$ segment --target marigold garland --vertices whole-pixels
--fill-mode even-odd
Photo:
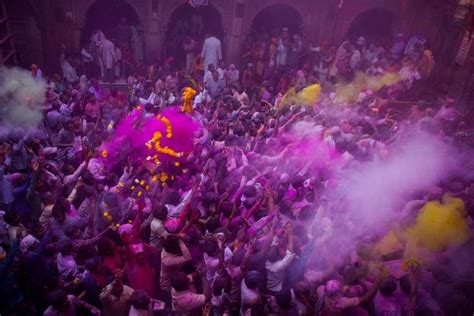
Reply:
[[[105,149],[103,149],[101,153],[101,155],[103,158],[107,158],[108,156],[108,151]]]

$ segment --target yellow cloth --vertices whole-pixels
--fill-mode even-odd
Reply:
[[[187,113],[192,113],[192,99],[196,94],[197,93],[196,90],[195,90],[190,87],[186,87],[183,92],[183,99],[184,99],[182,108],[182,112]]]

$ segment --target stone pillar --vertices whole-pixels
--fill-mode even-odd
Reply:
[[[242,27],[245,4],[242,0],[237,0],[239,1],[235,1],[233,8],[234,15],[233,16],[233,22],[229,31],[227,38],[228,38],[227,47],[227,60],[228,64],[238,64],[239,60],[240,50],[240,45],[243,39],[244,34],[242,32]]]

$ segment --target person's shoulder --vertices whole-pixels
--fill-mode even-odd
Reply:
[[[54,316],[58,314],[54,311],[54,310],[52,306],[49,306],[43,313],[42,315],[45,316]]]
[[[134,289],[126,285],[123,285],[123,291],[124,295],[128,296],[129,297],[131,296],[134,291]]]
[[[71,303],[75,305],[77,305],[79,302],[78,298],[76,296],[72,295],[67,295],[67,300]]]
[[[340,297],[334,302],[334,306],[337,308],[344,309],[358,306],[360,302],[360,298],[358,297],[348,298],[350,297]]]

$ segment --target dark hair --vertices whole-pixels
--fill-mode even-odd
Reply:
[[[397,280],[392,276],[390,276],[384,280],[380,285],[380,287],[379,289],[382,295],[387,296],[389,296],[394,293],[397,288]]]
[[[64,234],[69,238],[73,238],[75,233],[78,228],[77,226],[73,225],[67,225],[64,230]]]
[[[103,199],[107,206],[112,207],[116,206],[118,202],[118,196],[116,192],[115,192],[109,191],[111,192],[106,192]]]
[[[66,255],[72,253],[73,249],[73,245],[70,239],[63,239],[59,244],[59,252],[64,255]]]
[[[206,228],[210,233],[214,233],[220,226],[220,223],[218,219],[212,218],[206,223],[205,229]]]
[[[164,250],[170,254],[181,255],[181,251],[180,249],[178,237],[173,235],[168,235],[166,239],[164,240],[163,245]]]
[[[294,188],[297,188],[303,186],[305,179],[304,177],[299,175],[296,175],[292,177],[291,185],[292,184]]]
[[[251,185],[246,185],[243,189],[243,195],[245,195],[247,197],[255,197],[257,195],[257,191],[255,187]]]
[[[135,308],[138,309],[143,310],[147,310],[149,306],[150,302],[150,297],[145,291],[141,290],[135,290],[132,294],[130,300],[131,305]]]
[[[255,198],[249,198],[251,199],[246,199],[243,203],[243,204],[246,209],[249,209],[253,207],[256,203],[257,202]]]
[[[258,287],[262,280],[262,276],[261,276],[260,272],[256,271],[250,271],[246,274],[245,279],[245,284],[247,288],[251,289],[255,289]]]
[[[156,206],[153,211],[153,217],[163,221],[166,220],[168,214],[168,210],[166,206],[160,204]]]
[[[287,215],[290,215],[291,213],[291,203],[288,201],[283,199],[279,204],[280,213]]]
[[[241,248],[238,248],[233,254],[232,259],[232,263],[236,266],[240,266],[242,262],[245,255],[245,250]]]
[[[114,250],[113,243],[110,239],[104,238],[100,240],[99,241],[97,245],[98,252],[103,256],[110,256],[114,254]]]
[[[268,210],[264,208],[259,208],[259,210],[257,210],[254,214],[253,218],[257,221],[264,217],[268,215]]]
[[[408,275],[406,275],[399,279],[399,281],[401,290],[406,294],[409,295],[411,291],[411,285],[410,280]]]
[[[67,292],[62,289],[56,289],[54,290],[48,294],[47,299],[47,300],[53,307],[53,308],[57,309],[62,306],[67,299]]]
[[[84,183],[88,185],[93,186],[96,184],[92,174],[88,171],[86,170],[81,173],[81,177],[83,182]]]
[[[64,217],[66,214],[66,206],[63,200],[61,199],[55,203],[55,204],[52,209],[52,214],[55,219],[57,219],[64,218]]]
[[[97,269],[99,268],[101,263],[102,263],[102,258],[100,257],[94,257],[86,260],[86,266],[87,270],[94,272],[99,270]]]
[[[213,128],[212,127],[209,133],[212,140],[216,140],[218,141],[220,140],[222,136],[222,132],[221,132],[220,128],[216,127]]]
[[[19,217],[16,212],[12,209],[12,210],[7,211],[4,216],[4,221],[8,224],[16,227],[19,222]]]
[[[257,316],[264,315],[265,313],[265,305],[262,303],[258,303],[256,304],[252,304],[250,308],[251,316]]]
[[[177,291],[183,291],[187,289],[188,288],[189,280],[187,276],[184,272],[178,272],[171,277],[171,286]]]
[[[206,192],[202,197],[202,203],[204,207],[208,208],[211,204],[216,203],[217,199],[217,198],[214,192]]]
[[[229,217],[231,215],[233,208],[233,207],[232,203],[228,202],[223,202],[220,206],[220,210],[225,217]]]
[[[283,309],[287,309],[291,307],[292,297],[291,291],[287,289],[286,290],[282,290],[276,293],[275,297],[276,299],[276,301],[279,307]]]
[[[196,272],[196,268],[192,261],[189,261],[184,263],[181,269],[181,271],[187,275],[194,274],[192,273]]]
[[[215,253],[219,248],[217,242],[212,240],[209,240],[205,241],[202,248],[203,252],[209,255],[215,254]]]
[[[168,204],[176,206],[180,202],[181,198],[179,192],[175,190],[169,190],[167,194],[165,200],[165,204]]]
[[[217,277],[214,282],[212,287],[213,295],[215,295],[217,296],[221,294],[226,285],[226,279],[222,277]]]
[[[280,259],[280,255],[279,250],[277,246],[271,246],[268,251],[267,256],[267,260],[273,263]]]

